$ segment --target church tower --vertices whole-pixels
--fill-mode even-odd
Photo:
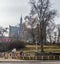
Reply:
[[[24,35],[23,31],[23,27],[22,20],[23,22],[22,15],[20,19],[19,30],[19,39],[22,40],[23,40],[23,33]]]

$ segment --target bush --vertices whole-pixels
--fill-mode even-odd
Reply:
[[[24,48],[26,44],[26,43],[22,41],[16,40],[17,41],[9,42],[1,42],[0,45],[0,52],[4,52],[14,48],[19,49],[20,48]]]
[[[24,46],[27,44],[23,41],[16,40],[16,41],[11,42],[11,46],[10,44],[11,49],[16,48],[17,49],[26,47]]]
[[[0,42],[0,52],[4,52],[10,49],[10,43],[6,42]]]

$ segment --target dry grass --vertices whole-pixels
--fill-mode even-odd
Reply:
[[[60,47],[55,45],[56,46],[52,45],[53,46],[50,45],[46,46],[48,45],[44,45],[44,51],[46,52],[50,52],[59,53],[60,51]],[[34,54],[36,51],[36,46],[37,45],[26,45],[26,47],[17,51],[18,52],[23,51],[24,53],[31,52],[29,53]],[[41,52],[41,46],[39,44],[37,47],[38,51],[37,49],[38,52]]]

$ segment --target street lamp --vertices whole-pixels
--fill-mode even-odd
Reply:
[[[38,48],[37,47],[37,40],[36,43],[36,53]]]
[[[35,55],[37,55],[37,41],[35,42],[36,44],[36,48]]]

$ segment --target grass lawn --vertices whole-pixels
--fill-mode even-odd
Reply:
[[[33,56],[35,54],[36,50],[36,45],[26,45],[26,47],[21,49],[17,50],[18,54],[21,50],[22,51],[25,53],[30,52]],[[60,47],[55,45],[44,45],[44,51],[48,53],[49,52],[60,53]],[[41,46],[39,44],[37,47],[37,51],[40,52],[41,52]]]

